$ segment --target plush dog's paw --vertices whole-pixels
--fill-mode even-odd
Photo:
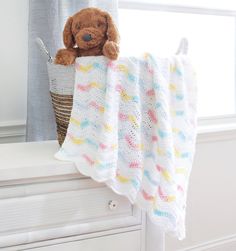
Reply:
[[[119,52],[119,45],[116,43],[112,41],[106,41],[106,42],[103,47],[103,52],[104,56],[105,56],[112,60],[116,60],[118,58]]]
[[[72,49],[61,49],[57,52],[54,63],[57,64],[65,65],[69,65],[74,64],[75,60],[77,56],[77,54],[76,50]]]

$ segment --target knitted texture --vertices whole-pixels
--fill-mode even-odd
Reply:
[[[185,213],[186,197],[188,181],[193,159],[196,133],[196,97],[195,74],[188,58],[183,55],[174,56],[170,58],[158,58],[146,53],[143,57],[137,58],[132,57],[111,61],[102,56],[94,57],[84,57],[78,58],[75,65],[76,69],[73,108],[65,141],[55,157],[61,160],[69,160],[74,162],[81,173],[92,178],[96,181],[105,183],[117,193],[126,196],[133,203],[137,204],[141,209],[146,210],[152,222],[161,226],[164,231],[171,232],[180,239],[185,238]]]

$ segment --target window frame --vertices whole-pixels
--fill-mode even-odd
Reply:
[[[178,13],[193,14],[212,15],[219,16],[234,17],[235,25],[235,48],[234,52],[235,56],[234,74],[235,80],[235,92],[234,96],[235,96],[234,102],[235,112],[234,114],[214,116],[202,117],[198,117],[198,122],[199,126],[223,125],[228,124],[235,124],[235,130],[236,128],[236,11],[227,9],[220,9],[204,7],[197,7],[184,5],[164,4],[150,2],[143,0],[118,0],[118,9],[128,9],[141,10],[154,11],[165,12]],[[191,48],[191,43],[190,46]]]

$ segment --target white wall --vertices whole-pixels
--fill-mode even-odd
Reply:
[[[28,36],[28,0],[0,0],[0,128],[7,125],[13,125],[25,123],[26,115],[27,80],[27,58]]]
[[[203,250],[212,251],[236,251],[236,181],[236,135],[224,138],[224,134],[223,137],[210,139],[210,142],[202,142],[198,143],[194,165],[189,188],[187,215],[187,238],[183,241],[179,242],[172,238],[166,236],[166,251],[186,250],[197,251]],[[28,0],[0,0],[0,83],[0,142],[12,142],[17,140],[21,140],[24,133],[23,125],[26,119],[27,75],[27,43],[28,37],[27,28],[28,18]]]
[[[236,251],[236,137],[236,133],[228,134],[226,131],[225,135],[218,137],[214,137],[208,142],[201,142],[197,144],[197,149],[193,168],[189,186],[187,209],[187,238],[182,241],[176,241],[174,238],[166,237],[166,251],[175,251],[179,250],[192,251]]]

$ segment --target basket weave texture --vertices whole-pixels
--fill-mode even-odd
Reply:
[[[68,126],[70,119],[71,112],[73,103],[73,95],[61,95],[50,92],[52,100],[53,107],[56,120],[57,128],[57,138],[60,145],[63,143],[66,135]]]
[[[63,143],[66,136],[67,130],[69,124],[70,118],[73,102],[73,92],[74,88],[75,70],[74,65],[70,66],[55,65],[55,64],[48,62],[47,66],[48,70],[49,80],[50,93],[53,107],[57,126],[57,138],[60,145]]]

